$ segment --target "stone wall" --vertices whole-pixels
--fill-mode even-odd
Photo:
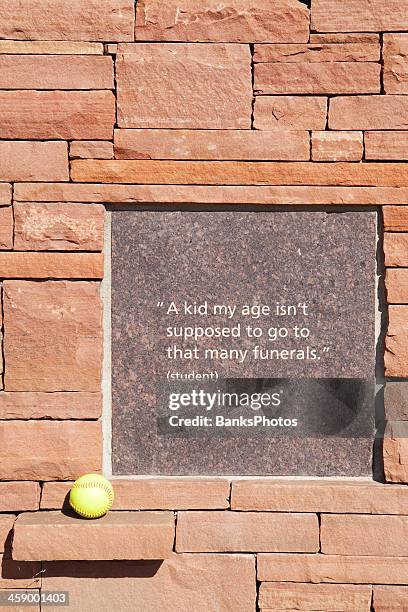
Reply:
[[[0,255],[2,342],[0,354],[0,596],[5,589],[70,591],[70,610],[276,612],[285,610],[364,611],[408,610],[408,445],[405,427],[408,415],[408,285],[408,0],[312,0],[311,4],[294,0],[148,0],[123,0],[2,0],[0,26]],[[101,283],[104,273],[103,251],[105,206],[224,205],[278,206],[376,208],[382,220],[380,263],[385,259],[388,308],[385,348],[385,406],[387,423],[382,445],[385,466],[376,477],[381,482],[334,480],[207,478],[117,480],[115,510],[98,522],[79,521],[61,513],[71,481],[83,473],[102,470],[101,380],[103,349]]]

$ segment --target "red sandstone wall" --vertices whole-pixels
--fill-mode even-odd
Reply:
[[[2,336],[0,367],[0,589],[70,590],[72,610],[266,612],[289,610],[368,611],[408,610],[408,490],[405,484],[307,480],[151,479],[117,482],[114,512],[98,522],[65,520],[60,511],[71,481],[84,472],[102,469],[101,395],[103,238],[104,204],[231,204],[379,206],[383,223],[389,324],[384,360],[387,377],[408,377],[408,7],[408,0],[313,0],[311,9],[296,0],[138,0],[135,14],[133,0],[0,0],[0,260]],[[384,443],[385,479],[391,483],[408,483],[408,446],[403,429],[408,416],[408,393],[404,382],[385,390],[388,425]]]

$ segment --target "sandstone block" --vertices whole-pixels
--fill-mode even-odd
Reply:
[[[386,94],[404,94],[408,93],[408,34],[384,34],[383,41],[383,55],[384,69],[383,73],[384,89]]]
[[[392,233],[386,232],[384,235],[384,243],[385,265],[391,267],[399,267],[408,266],[408,233]],[[403,274],[404,270],[400,270],[397,272]],[[389,271],[388,272],[394,273],[398,271]],[[401,275],[401,280],[404,278]]]
[[[257,577],[259,581],[286,582],[325,583],[387,584],[408,584],[408,557],[377,557],[351,556],[312,554],[260,554],[258,556],[257,569]]]
[[[229,507],[229,497],[230,483],[226,480],[184,479],[142,479],[133,481],[118,480],[114,482],[115,496],[113,510],[182,510],[225,509]],[[67,494],[72,483],[45,483],[41,499],[41,508],[50,510],[62,508]]]
[[[232,482],[231,506],[232,510],[249,511],[292,512],[388,514],[405,514],[408,510],[408,489],[404,487],[393,487],[373,482],[367,483],[351,481],[321,480],[258,480],[238,480]]]
[[[368,33],[362,32],[358,33],[354,32],[349,33],[339,32],[332,32],[328,33],[310,33],[310,43],[315,44],[317,43],[322,44],[329,44],[333,43],[337,44],[356,43],[379,44],[379,34],[375,33]]]
[[[5,278],[66,279],[74,279],[78,278],[93,279],[101,279],[103,276],[103,255],[90,253],[44,253],[22,252],[5,252],[0,254],[0,277]]]
[[[157,203],[166,204],[170,203],[189,204],[193,203],[228,204],[299,205],[334,205],[367,206],[390,204],[405,205],[408,199],[408,188],[374,187],[297,186],[213,186],[169,185],[140,185],[60,183],[17,183],[14,189],[16,201],[34,202],[96,202],[114,204]]]
[[[174,537],[174,515],[170,512],[109,513],[96,521],[84,521],[75,516],[54,512],[45,512],[41,513],[27,513],[19,515],[15,524],[12,551],[13,559],[24,561],[89,560],[163,559],[171,556]]]
[[[388,421],[384,434],[383,445],[383,455],[385,479],[389,482],[404,483],[408,483],[408,427],[406,421]]]
[[[364,147],[363,142],[363,136],[362,132],[338,132],[323,131],[312,133],[312,161],[359,161],[362,159]]]
[[[408,132],[400,131],[369,131],[365,133],[365,158],[368,160],[408,160]]]
[[[41,563],[37,562],[27,563],[21,563],[11,560],[8,550],[4,555],[0,553],[0,589],[28,589],[39,588],[41,585]],[[25,606],[19,609],[22,611],[34,609],[30,606],[30,607]],[[14,610],[16,610],[16,606],[13,606]]]
[[[95,422],[55,421],[4,421],[0,430],[0,480],[20,479],[29,480],[74,480],[84,473],[100,471],[102,458],[102,436],[100,423]]]
[[[282,0],[278,3],[268,0],[259,3],[255,0],[229,0],[221,4],[215,0],[169,0],[164,10],[161,0],[139,0],[137,4],[136,17],[136,40],[207,42],[307,42],[309,32],[309,10],[297,0]]]
[[[198,44],[158,44],[143,43],[135,45],[119,45],[116,64],[118,91],[118,123],[120,127],[131,128],[240,129],[250,129],[252,108],[251,63],[250,49],[246,46],[231,44],[227,45],[219,44],[206,45]]]
[[[408,231],[408,206],[384,206],[382,209],[383,215],[383,219],[384,229],[389,232],[404,232]]]
[[[28,41],[6,40],[0,40],[0,54],[21,55],[103,55],[103,43],[64,41]]]
[[[378,62],[380,59],[380,49],[378,37],[372,41],[338,42],[313,41],[308,44],[269,44],[255,45],[254,54],[253,58],[255,63],[274,62],[315,63],[332,62]]]
[[[13,210],[11,206],[4,207],[0,207],[0,249],[2,250],[13,249]]]
[[[0,393],[0,419],[5,420],[48,419],[70,419],[74,420],[89,419],[96,419],[100,418],[102,411],[102,393],[75,392],[71,393],[57,392],[52,393],[30,392],[8,392],[4,391]]]
[[[6,183],[0,183],[0,206],[6,206],[10,204],[11,204],[11,185]]]
[[[254,109],[254,127],[258,130],[324,130],[326,125],[327,109],[327,99],[323,97],[293,96],[266,96],[264,97],[256,97]]]
[[[269,94],[279,95],[284,94],[288,95],[305,94],[345,94],[370,93],[374,94],[380,92],[380,64],[365,62],[329,62],[313,63],[305,62],[299,63],[264,63],[255,65],[254,74],[254,90],[256,95]]]
[[[100,139],[104,140],[112,138],[113,128],[115,121],[115,97],[111,91],[28,91],[0,91],[0,137],[14,139],[45,139],[49,138],[64,139]]]
[[[99,392],[102,360],[102,310],[99,292],[99,284],[91,282],[31,282],[5,281],[3,288],[4,324],[5,328],[4,349],[7,366],[5,385],[6,391],[84,391]]]
[[[387,382],[384,389],[384,394],[385,416],[387,421],[403,421],[408,420],[408,382],[399,382],[395,381],[393,382]]]
[[[0,514],[0,553],[3,552],[6,544],[6,541],[9,537],[10,531],[12,530],[16,517],[13,515],[4,514]]]
[[[308,185],[391,186],[408,186],[408,177],[405,163],[388,163],[352,164],[348,163],[270,162],[220,162],[137,160],[74,160],[71,164],[71,176],[73,181],[86,182],[149,184],[176,184],[185,185],[189,184],[206,185]]]
[[[364,611],[369,612],[371,606],[372,590],[370,586],[354,585],[300,584],[283,583],[262,583],[259,592],[259,603],[261,611],[276,610],[320,610],[341,612]]]
[[[63,142],[41,142],[7,141],[0,141],[0,180],[15,181],[28,181],[32,180],[39,181],[69,181],[69,175],[67,148],[67,144]]]
[[[174,612],[207,612],[215,610],[219,612],[247,612],[256,610],[256,598],[255,560],[252,555],[230,555],[174,554],[163,562],[125,563],[117,564],[92,562],[43,564],[44,570],[43,585],[46,590],[69,590],[71,594],[70,612],[94,612],[96,600],[99,612],[109,612],[113,609],[124,612],[135,608],[135,602],[142,602],[143,612],[155,612],[159,611]],[[102,581],[100,575],[106,576]]]
[[[386,273],[387,302],[390,304],[408,304],[408,269],[403,268],[401,269],[388,269]],[[395,256],[400,262],[401,260],[400,253],[404,259],[404,254],[397,250]],[[388,255],[388,260],[391,261],[392,255],[389,250]]]
[[[340,3],[336,0],[313,0],[312,12],[311,29],[321,32],[372,32],[408,30],[408,0],[388,0],[386,5],[380,0],[344,0]]]
[[[397,587],[377,586],[373,588],[373,609],[377,612],[383,612],[398,611],[402,612],[408,608],[408,587]]]
[[[31,511],[39,509],[40,495],[40,487],[38,483],[13,481],[11,482],[0,482],[0,511],[3,512]]]
[[[328,555],[342,555],[383,556],[407,556],[408,548],[408,516],[352,515],[334,515],[322,514],[321,519],[321,552]]]
[[[329,115],[329,128],[336,130],[402,130],[406,128],[406,118],[408,111],[408,97],[403,95],[396,95],[380,96],[374,95],[372,96],[360,96],[338,97],[330,100]]]
[[[107,141],[75,141],[70,143],[70,159],[85,159],[89,158],[96,159],[111,159],[114,157],[113,144]]]
[[[390,305],[388,311],[389,323],[386,337],[385,358],[385,374],[389,377],[407,377],[408,373],[408,354],[407,350],[408,342],[408,307],[401,305]]]
[[[256,552],[315,552],[319,549],[317,516],[312,514],[248,513],[234,512],[179,512],[176,533],[176,552]]]
[[[111,57],[101,56],[89,56],[74,55],[68,56],[46,55],[7,55],[0,55],[0,89],[14,90],[25,89],[45,90],[56,89],[67,90],[114,89],[113,63]]]
[[[15,234],[14,249],[24,251],[46,250],[83,251],[99,251],[103,250],[104,226],[104,207],[98,204],[90,205],[79,205],[64,203],[47,204],[41,203],[15,203],[14,208],[14,228]]]
[[[22,4],[16,4],[14,0],[3,0],[2,5],[3,18],[0,28],[0,37],[8,39],[39,40],[99,41],[122,41],[133,40],[134,12],[132,0],[71,0],[67,4],[66,0],[27,0]]]
[[[270,132],[234,130],[115,130],[115,158],[120,159],[156,159],[203,160],[308,160],[310,156],[310,137],[307,131],[292,131]]]

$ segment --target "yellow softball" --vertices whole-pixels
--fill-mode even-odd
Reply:
[[[112,506],[114,499],[114,492],[111,483],[101,475],[97,474],[87,474],[76,480],[70,492],[69,503],[73,510],[82,517],[91,519],[103,516]]]

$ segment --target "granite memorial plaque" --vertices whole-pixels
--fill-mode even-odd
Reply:
[[[280,212],[118,211],[112,213],[112,457],[114,474],[209,475],[367,475],[371,473],[374,421],[376,278],[376,216],[374,212]]]

